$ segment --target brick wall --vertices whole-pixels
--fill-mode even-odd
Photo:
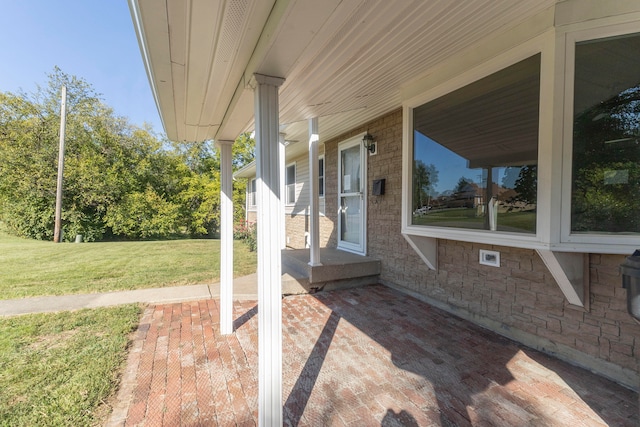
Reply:
[[[544,350],[633,387],[638,387],[638,360],[640,356],[640,328],[626,312],[626,290],[622,288],[618,267],[624,256],[590,254],[590,310],[586,311],[568,304],[551,274],[534,250],[443,240],[438,240],[438,272],[430,271],[401,235],[402,111],[398,110],[325,143],[326,169],[326,211],[329,219],[335,223],[337,208],[337,144],[368,129],[378,142],[378,155],[368,157],[367,254],[381,259],[382,267],[381,281],[385,284],[401,289],[447,310],[533,347]],[[499,268],[479,265],[479,249],[497,250],[502,254]],[[371,196],[371,187],[373,179],[386,178],[386,195]],[[335,233],[328,240],[328,246],[336,246]]]

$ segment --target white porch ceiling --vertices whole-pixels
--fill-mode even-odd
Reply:
[[[453,2],[448,0],[184,0],[129,0],[133,18],[152,87],[168,137],[174,140],[235,139],[238,134],[253,128],[253,92],[247,87],[253,72],[286,78],[280,90],[280,120],[287,139],[307,141],[307,119],[319,116],[321,140],[327,140],[401,106],[401,88],[439,63],[469,47],[480,38],[511,27],[552,6],[556,0],[474,0]]]

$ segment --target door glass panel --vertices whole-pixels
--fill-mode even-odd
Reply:
[[[356,146],[346,149],[341,152],[341,163],[342,167],[341,180],[341,189],[342,193],[355,193],[360,192],[360,146],[356,144]]]
[[[355,196],[347,196],[341,197],[341,239],[342,241],[358,245],[360,244],[361,228],[361,198],[359,194]]]

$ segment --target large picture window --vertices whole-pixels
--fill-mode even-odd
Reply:
[[[412,210],[412,225],[418,225],[524,233],[536,233],[537,174],[540,79],[540,55],[538,54],[418,107],[413,109]]]
[[[573,112],[573,139],[571,229],[572,233],[640,233],[640,33],[576,43],[575,49],[575,66]]]

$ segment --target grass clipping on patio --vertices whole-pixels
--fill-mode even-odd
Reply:
[[[124,306],[48,314],[40,314],[6,318],[0,318],[0,425],[23,426],[79,426],[100,425],[111,408],[104,408],[107,400],[115,391],[122,366],[125,360],[129,335],[138,324],[141,310],[136,304]]]

